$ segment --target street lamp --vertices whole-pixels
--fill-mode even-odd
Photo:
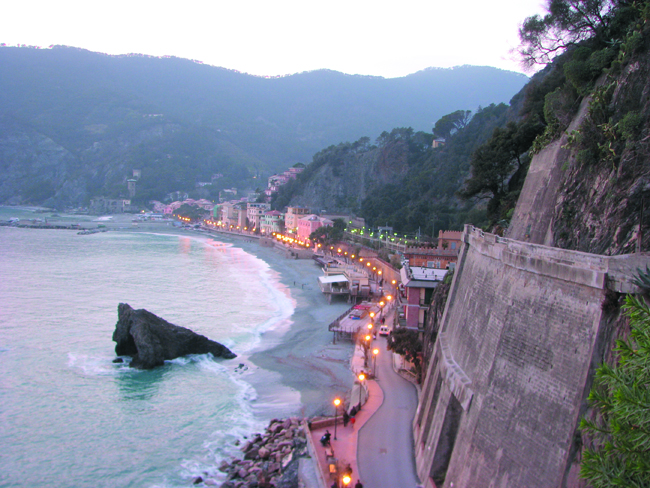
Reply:
[[[335,406],[335,421],[334,428],[335,432],[334,433],[334,438],[336,441],[337,437],[337,424],[338,406],[340,405],[341,401],[339,398],[335,398],[333,402]]]
[[[350,476],[346,474],[346,475],[343,476],[342,479],[344,486],[348,486],[350,484],[351,480],[351,476]]]
[[[365,341],[366,342],[362,343],[363,347],[364,359],[364,367],[368,367],[368,360],[370,344],[371,337],[370,333],[364,337]]]
[[[379,377],[378,376],[376,369],[376,361],[379,350],[380,349],[377,348],[373,349],[373,373],[375,378]]]
[[[358,404],[357,411],[360,411],[361,409],[361,398],[363,381],[366,379],[365,374],[362,373],[358,375],[359,383],[359,399]]]

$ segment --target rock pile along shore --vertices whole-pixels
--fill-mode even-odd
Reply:
[[[221,472],[227,473],[227,480],[221,484],[221,488],[293,488],[298,486],[298,470],[299,458],[308,455],[308,449],[305,428],[297,417],[284,420],[278,419],[272,419],[264,434],[255,434],[240,448],[244,455],[242,460],[235,459],[230,462],[224,460],[218,468]],[[216,481],[209,479],[204,481],[197,479],[195,483],[203,482],[207,485],[217,485]]]

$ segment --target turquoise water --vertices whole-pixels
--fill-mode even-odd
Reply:
[[[79,237],[74,231],[0,228],[0,486],[149,487],[189,486],[191,476],[207,471],[214,474],[216,461],[234,452],[234,440],[261,429],[270,417],[298,410],[299,396],[277,385],[278,396],[272,409],[256,402],[257,394],[237,367],[260,343],[264,331],[286,327],[295,304],[266,263],[217,238],[113,231]],[[215,361],[206,355],[177,359],[154,371],[135,371],[114,363],[114,344],[111,339],[120,301],[137,308],[145,308],[171,322],[193,330],[225,344],[241,357],[231,361]],[[15,216],[0,207],[0,220]]]

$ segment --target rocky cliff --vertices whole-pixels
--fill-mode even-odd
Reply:
[[[627,53],[620,64],[613,64],[598,80],[594,88],[585,97],[566,130],[534,156],[507,235],[514,239],[605,255],[615,255],[650,249],[650,197],[650,72],[650,42],[646,36],[642,45]]]

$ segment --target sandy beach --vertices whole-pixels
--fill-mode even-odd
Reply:
[[[297,413],[304,416],[331,415],[333,397],[347,395],[354,379],[349,365],[354,346],[348,341],[332,343],[332,333],[328,331],[328,325],[351,306],[343,300],[328,304],[317,283],[317,279],[322,273],[321,268],[311,259],[287,259],[284,254],[271,248],[263,247],[255,240],[247,243],[244,239],[223,237],[224,241],[230,242],[265,261],[277,273],[280,283],[287,287],[296,304],[289,329],[281,331],[271,331],[265,334],[261,347],[247,359],[260,368],[278,373],[282,384],[299,392],[301,397],[302,411]],[[253,385],[261,394],[268,393],[268,386],[261,381],[252,380]]]

